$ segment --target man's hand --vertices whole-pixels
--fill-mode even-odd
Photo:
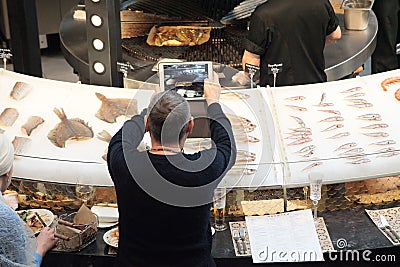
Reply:
[[[204,95],[206,99],[207,103],[208,106],[219,101],[221,92],[221,87],[219,83],[219,78],[217,73],[213,72],[212,78],[206,78],[204,81]]]

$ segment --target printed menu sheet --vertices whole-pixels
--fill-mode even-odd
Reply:
[[[252,253],[253,263],[280,262],[293,262],[316,261],[324,261],[323,256],[316,232],[311,210],[306,210],[296,211],[273,215],[259,216],[247,216],[246,221]]]

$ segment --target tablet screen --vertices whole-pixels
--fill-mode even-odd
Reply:
[[[194,97],[202,97],[204,93],[204,88],[203,84],[204,80],[210,75],[210,71],[212,71],[212,62],[203,61],[201,62],[194,62],[172,63],[161,63],[159,67],[160,73],[160,86],[162,90],[167,90],[176,89],[178,93],[184,96],[189,98]]]

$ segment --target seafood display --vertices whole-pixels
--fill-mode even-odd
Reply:
[[[102,94],[95,92],[97,97],[102,103],[100,108],[97,112],[95,116],[101,120],[106,121],[104,122],[112,123],[116,122],[116,118],[123,115],[130,117],[134,115],[138,114],[137,100],[135,99],[111,98],[107,98]]]
[[[19,112],[14,108],[7,108],[3,110],[3,111],[0,115],[0,125],[3,126],[11,127],[19,117]]]
[[[396,164],[400,159],[398,130],[400,126],[397,121],[398,101],[392,96],[394,92],[400,100],[400,73],[394,71],[370,80],[364,78],[317,84],[304,85],[294,88],[287,86],[273,90],[268,88],[222,90],[220,99],[224,110],[235,114],[227,114],[232,125],[237,148],[237,164],[227,173],[226,186],[241,187],[254,185],[275,186],[285,182],[292,187],[308,182],[308,174],[313,171],[323,172],[327,183],[355,179],[365,176],[391,174],[397,171]],[[37,80],[34,76],[24,79],[23,75],[6,72],[6,79],[3,71],[0,75],[2,102],[0,113],[0,130],[13,142],[16,152],[19,177],[33,178],[40,176],[39,170],[45,170],[51,159],[54,164],[49,170],[71,167],[71,175],[76,177],[84,172],[72,167],[83,163],[86,169],[93,169],[88,176],[104,179],[103,185],[112,185],[105,167],[106,148],[112,134],[120,128],[127,117],[132,116],[147,105],[152,93],[145,90],[101,87]],[[185,153],[210,148],[212,143],[210,138],[189,138],[185,145]],[[21,168],[22,164],[38,164],[38,168]],[[46,179],[62,180],[45,174]],[[74,142],[68,140],[81,140],[92,139],[85,142]],[[40,101],[45,95],[50,101]],[[57,116],[52,113],[53,107],[63,107],[54,110]],[[143,142],[148,142],[148,133]],[[59,174],[64,177],[70,174]]]
[[[10,93],[10,97],[15,100],[20,100],[24,98],[33,90],[33,86],[27,83],[23,82],[16,82],[11,92]]]
[[[86,122],[78,118],[68,119],[63,109],[60,110],[55,107],[54,111],[61,121],[55,128],[48,133],[48,139],[56,146],[61,148],[65,148],[65,142],[70,139],[77,140],[84,140],[89,139],[93,137],[93,132]]]
[[[302,91],[302,95],[290,95],[290,90],[274,92],[277,114],[281,130],[280,134],[292,176],[299,176],[305,179],[304,175],[314,169],[320,171],[329,169],[330,162],[345,163],[348,170],[354,170],[359,165],[371,166],[375,159],[394,157],[400,155],[399,148],[394,147],[397,141],[389,138],[393,135],[392,123],[385,121],[386,115],[376,112],[382,110],[375,101],[376,96],[372,90],[368,91],[364,86],[348,86],[348,88],[326,88],[330,86],[324,86],[323,90],[316,94],[315,89]],[[386,90],[393,84],[400,83],[400,76],[395,79],[385,81]],[[326,164],[323,159],[328,160]]]
[[[31,139],[24,137],[15,136],[14,141],[13,139],[12,143],[14,147],[14,152],[15,154],[19,154],[23,153],[27,146],[31,143]]]
[[[37,128],[37,127],[43,123],[44,123],[44,119],[39,116],[31,116],[26,123],[21,126],[21,130],[27,135],[30,136],[33,130]]]

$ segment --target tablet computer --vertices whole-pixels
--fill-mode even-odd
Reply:
[[[194,62],[164,62],[159,64],[159,74],[160,86],[161,90],[171,90],[173,89],[183,96],[188,99],[192,98],[203,97],[204,95],[204,79],[212,76],[213,70],[211,61],[196,61]]]
[[[161,90],[176,90],[181,95],[187,99],[190,107],[191,113],[194,119],[195,123],[192,133],[189,136],[189,138],[210,137],[209,120],[207,114],[207,104],[204,95],[204,79],[211,77],[213,72],[212,61],[196,61],[194,62],[166,62],[160,63],[158,68],[159,74],[160,86]]]

